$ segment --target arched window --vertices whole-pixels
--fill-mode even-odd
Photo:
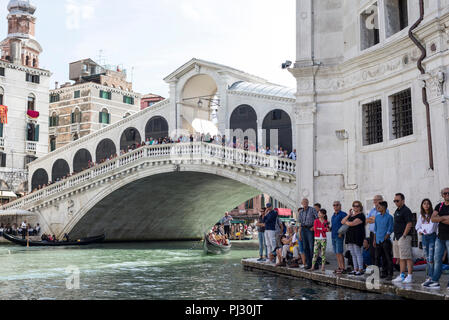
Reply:
[[[90,167],[89,166],[89,165],[92,161],[92,157],[90,153],[87,149],[80,149],[75,155],[73,162],[74,172],[78,173]]]
[[[30,57],[28,56],[26,56],[26,60],[25,65],[28,66],[29,66],[30,61]]]
[[[27,106],[29,111],[35,111],[35,103],[36,99],[34,95],[35,94],[30,94],[28,97],[28,104]]]
[[[33,60],[33,67],[37,67],[37,60],[35,57]]]
[[[147,122],[145,132],[145,138],[148,139],[152,138],[155,139],[163,138],[168,137],[169,133],[169,128],[168,123],[165,118],[157,116],[152,118]]]
[[[68,164],[65,160],[61,159],[58,159],[54,164],[52,170],[52,182],[56,182],[63,179],[63,178],[68,176],[70,173],[70,168]]]
[[[72,124],[77,123],[81,123],[81,112],[79,108],[76,108],[74,112],[72,114]]]
[[[50,137],[50,152],[52,152],[56,150],[56,137]]]
[[[110,124],[111,118],[109,113],[107,109],[105,108],[100,112],[99,117],[99,123],[102,124]]]
[[[113,141],[109,139],[103,139],[98,145],[96,151],[96,162],[98,163],[118,153],[115,145]]]

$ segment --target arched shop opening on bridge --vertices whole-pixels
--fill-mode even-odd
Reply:
[[[152,118],[147,122],[145,130],[145,138],[148,139],[153,139],[158,140],[156,139],[164,138],[169,136],[169,126],[167,121],[165,118],[158,116]]]
[[[48,184],[49,182],[49,177],[47,171],[44,169],[37,169],[33,174],[31,182],[32,185],[31,190],[40,189],[38,188]]]
[[[125,130],[121,136],[120,143],[120,150],[126,151],[133,147],[133,150],[136,146],[142,142],[141,136],[139,132],[136,128],[129,128]]]
[[[241,105],[234,110],[231,116],[230,123],[230,128],[232,131],[234,136],[232,137],[235,143],[238,139],[242,144],[243,140],[247,140],[251,143],[258,147],[257,126],[257,116],[256,112],[252,106],[246,105]]]
[[[199,74],[189,79],[184,86],[182,94],[182,100],[180,114],[181,124],[177,126],[191,134],[198,133],[217,135],[218,133],[218,109],[220,105],[220,99],[218,93],[218,88],[216,82],[211,76],[204,74]]]
[[[292,129],[292,124],[290,116],[286,112],[282,110],[277,109],[270,112],[264,119],[262,128],[263,130],[263,140],[266,146],[273,150],[280,148],[289,152],[293,152]]]
[[[60,159],[53,164],[52,173],[52,181],[55,182],[62,179],[66,177],[70,174],[70,169],[69,165],[66,160]]]
[[[89,167],[89,163],[93,161],[91,154],[88,150],[84,149],[80,149],[75,155],[73,162],[74,173],[78,173],[81,172]]]
[[[117,150],[115,145],[113,141],[109,139],[103,139],[98,145],[96,151],[96,162],[98,163],[104,160],[117,154]]]

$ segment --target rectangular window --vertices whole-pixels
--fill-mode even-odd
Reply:
[[[0,105],[3,105],[3,94],[0,94]]]
[[[32,75],[28,73],[26,75],[26,80],[27,82],[31,82],[39,84],[40,82],[40,76],[38,75]]]
[[[386,36],[389,37],[400,31],[404,29],[409,25],[408,18],[408,7],[407,0],[390,0],[385,2],[385,9],[386,31]]]
[[[4,124],[0,123],[0,138],[1,138],[5,137],[3,135],[4,128]]]
[[[26,169],[28,164],[29,164],[37,159],[37,157],[33,156],[26,156],[25,159],[25,164],[24,168]]]
[[[75,99],[80,98],[80,90],[74,92],[74,97]]]
[[[0,67],[0,76],[5,76],[5,68],[4,67]]]
[[[112,98],[112,93],[110,92],[105,91],[101,90],[100,91],[100,98],[111,100]]]
[[[380,100],[364,105],[363,104],[364,127],[364,145],[371,145],[383,142],[383,137],[382,114],[382,105]]]
[[[56,150],[56,138],[52,137],[50,140],[50,151],[52,152]]]
[[[58,94],[54,94],[50,95],[50,103],[52,103],[59,102],[60,100],[60,95]]]
[[[390,97],[392,121],[392,133],[393,139],[397,139],[408,136],[413,135],[413,117],[412,108],[411,89],[407,89]]]
[[[134,105],[134,98],[132,97],[127,96],[123,96],[123,101],[124,103]]]
[[[362,12],[360,16],[361,46],[361,50],[364,50],[373,46],[380,42],[380,37],[378,15],[378,7],[377,2],[368,8],[363,12]]]
[[[2,152],[0,154],[0,167],[1,167],[5,168],[6,166],[6,154]]]

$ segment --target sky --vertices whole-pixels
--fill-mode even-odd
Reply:
[[[144,94],[153,93],[168,97],[168,86],[162,79],[193,58],[203,59],[232,67],[261,77],[275,83],[290,87],[295,87],[295,80],[289,72],[281,69],[282,62],[295,59],[295,0],[110,0],[30,0],[37,8],[35,15],[37,17],[36,38],[44,49],[40,59],[40,67],[49,70],[53,73],[50,88],[54,88],[55,80],[62,84],[68,81],[68,63],[86,58],[97,60],[101,56],[104,62],[111,65],[122,65],[128,72],[128,80],[133,82],[134,91]],[[10,0],[0,0],[0,16],[6,17],[0,25],[0,36],[6,39],[7,29],[7,5]]]

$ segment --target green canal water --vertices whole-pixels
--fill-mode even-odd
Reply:
[[[27,248],[5,245],[0,246],[0,299],[35,299],[56,300],[130,299],[173,300],[171,299],[217,300],[338,300],[394,299],[394,297],[363,293],[356,291],[318,285],[306,280],[289,279],[261,273],[244,271],[240,262],[242,258],[255,257],[258,253],[254,250],[235,250],[228,256],[204,256],[199,245],[191,242],[175,243],[106,244],[85,248]],[[79,290],[68,290],[66,286],[68,276],[67,267],[75,267],[79,269]]]

